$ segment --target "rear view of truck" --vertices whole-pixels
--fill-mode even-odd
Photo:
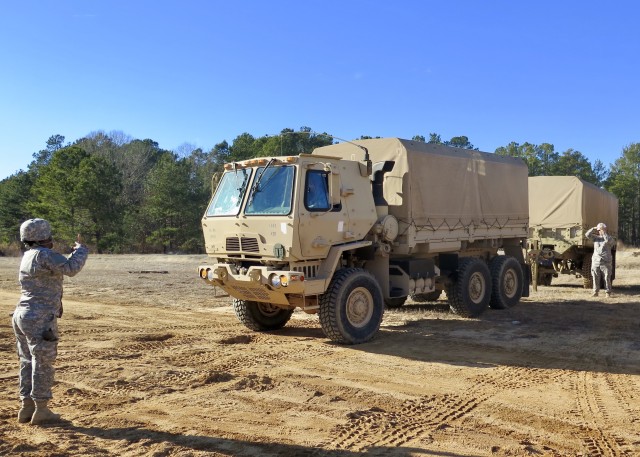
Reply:
[[[529,201],[530,221],[528,241],[528,257],[531,264],[534,290],[539,285],[550,286],[553,278],[561,274],[569,274],[583,278],[583,286],[588,289],[592,288],[591,259],[593,252],[593,242],[585,236],[587,230],[600,222],[605,222],[610,235],[616,237],[618,228],[618,200],[614,195],[594,185],[574,176],[529,177]],[[613,257],[613,278],[615,278],[615,247],[612,251]]]

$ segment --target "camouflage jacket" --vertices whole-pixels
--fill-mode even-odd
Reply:
[[[74,276],[82,269],[88,256],[88,249],[84,246],[80,246],[68,257],[58,253],[50,249],[37,246],[25,252],[20,265],[19,280],[21,287],[21,295],[18,306],[37,308],[43,308],[57,313],[60,309],[63,287],[63,275]]]
[[[615,239],[607,233],[605,232],[603,237],[592,232],[596,231],[592,228],[586,232],[585,236],[593,240],[594,244],[594,250],[592,258],[592,265],[608,264],[612,264],[612,255],[611,250],[615,243]]]

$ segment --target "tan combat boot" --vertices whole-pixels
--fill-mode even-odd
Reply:
[[[52,412],[47,406],[48,400],[35,400],[35,411],[31,419],[31,425],[39,425],[47,423],[55,422],[60,420],[60,415]]]
[[[18,423],[26,423],[30,421],[35,410],[35,405],[34,401],[30,398],[24,398],[21,402],[21,408],[18,414]]]

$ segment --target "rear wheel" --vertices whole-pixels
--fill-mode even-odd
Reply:
[[[356,344],[365,342],[371,339],[378,331],[383,317],[384,303],[380,286],[372,275],[364,270],[356,268],[346,268],[336,272],[326,292],[321,296],[320,301],[319,319],[325,335],[333,341],[345,344]]]
[[[465,258],[460,260],[454,280],[448,285],[446,291],[450,307],[453,312],[465,317],[474,317],[478,316],[484,312],[488,306],[491,296],[491,285],[490,272],[487,265],[483,260],[475,258]]]
[[[583,284],[585,289],[592,289],[594,284],[593,283],[593,276],[591,271],[592,265],[592,261],[591,257],[589,257],[584,259],[583,264]],[[606,289],[606,284],[604,272],[600,272],[599,279],[600,277],[600,289]],[[613,277],[610,282],[613,283]],[[614,270],[612,268],[612,275],[613,273]],[[588,266],[588,271],[586,270]]]
[[[509,308],[518,303],[522,295],[523,279],[523,273],[520,265],[515,258],[503,255],[494,257],[490,263],[490,268],[492,287],[490,306],[495,309],[504,309]]]
[[[242,300],[234,298],[233,303],[234,310],[238,319],[242,323],[248,328],[255,331],[263,331],[276,330],[282,328],[290,319],[294,309],[284,309],[268,303]]]
[[[417,294],[413,294],[410,296],[413,301],[418,302],[426,302],[437,301],[441,295],[442,294],[442,290],[435,290],[431,292]]]

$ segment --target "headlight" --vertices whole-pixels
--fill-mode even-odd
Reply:
[[[213,270],[209,269],[207,271],[207,278],[209,281],[213,281],[213,280],[217,278],[215,278],[215,274]]]
[[[277,288],[281,287],[282,283],[281,282],[280,276],[279,276],[276,274],[272,274],[270,277],[269,281],[272,287]]]

